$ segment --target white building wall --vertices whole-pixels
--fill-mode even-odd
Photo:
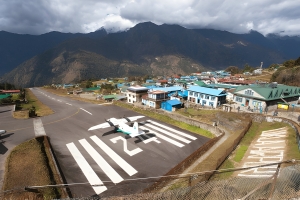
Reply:
[[[188,95],[188,99],[191,103],[192,102],[191,99],[193,98],[196,100],[192,103],[199,104],[197,105],[209,106],[215,108],[218,106],[218,97],[216,96],[212,96],[210,95],[197,92],[193,92],[192,90],[192,94],[190,93],[191,91],[189,91]]]
[[[130,103],[135,103],[137,98],[136,97],[136,93],[130,92],[128,90],[126,94],[127,98],[127,102]]]

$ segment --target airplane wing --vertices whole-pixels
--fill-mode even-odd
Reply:
[[[145,117],[143,116],[135,116],[131,117],[125,117],[119,120],[122,120],[122,122],[127,123],[125,122],[137,121],[135,120]]]
[[[100,124],[89,128],[88,131],[102,128],[107,128],[113,126],[113,124],[111,123],[106,122],[101,124]]]
[[[4,130],[0,130],[0,135],[6,133],[6,131]]]

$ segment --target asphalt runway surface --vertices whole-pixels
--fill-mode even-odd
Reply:
[[[89,197],[98,195],[102,197],[123,195],[137,193],[154,183],[158,179],[157,177],[162,176],[209,140],[208,138],[180,129],[177,127],[146,117],[139,119],[139,129],[145,130],[146,136],[126,139],[124,134],[115,131],[114,127],[89,131],[87,130],[91,127],[105,122],[105,120],[113,117],[116,118],[138,116],[142,115],[132,111],[112,105],[102,105],[83,102],[61,97],[37,88],[33,88],[32,91],[40,101],[51,108],[55,113],[51,115],[34,119],[22,120],[18,120],[12,119],[9,108],[0,107],[0,121],[4,116],[5,120],[2,127],[2,121],[0,128],[8,130],[7,134],[9,139],[14,145],[6,142],[7,146],[1,150],[7,154],[13,146],[39,135],[47,135],[50,139],[60,169],[64,180],[69,186],[70,191],[73,197]]]

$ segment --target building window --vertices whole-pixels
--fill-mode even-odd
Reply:
[[[250,90],[246,90],[245,93],[245,95],[249,95],[253,96],[253,94],[254,94],[252,90],[248,89]]]
[[[205,105],[206,103],[206,101],[204,99],[202,102],[202,105]]]
[[[238,102],[242,102],[242,99],[244,98],[240,97],[236,97],[236,101]]]
[[[192,96],[193,94],[192,90],[191,92],[190,90],[189,95]]]
[[[215,97],[211,97],[211,100],[214,101],[215,99]]]
[[[203,94],[200,94],[200,96],[203,100]]]
[[[206,94],[205,99],[209,99],[209,95],[207,95]]]

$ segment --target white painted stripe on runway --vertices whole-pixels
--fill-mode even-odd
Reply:
[[[61,100],[57,100],[57,101],[62,102]]]
[[[171,131],[178,134],[193,140],[196,140],[197,138],[193,136],[187,134],[177,130],[164,125],[151,120],[147,120],[147,121],[152,123],[153,124],[157,126],[159,126],[163,128]]]
[[[72,104],[68,103],[65,104],[72,106]]]
[[[146,144],[152,141],[157,142],[155,143],[160,143],[162,142],[158,141],[156,137],[149,137],[148,135],[144,134],[143,136],[147,137],[147,139],[145,139],[141,136],[140,135],[138,136],[137,137]]]
[[[154,131],[150,129],[149,130],[150,132],[156,135],[156,137],[160,138],[179,147],[180,147],[180,148],[184,146],[184,145],[176,141],[165,136]]]
[[[174,138],[186,143],[189,143],[192,142],[186,139],[171,133],[167,131],[160,128],[156,127],[155,126],[148,123],[147,123],[143,126],[146,126],[158,131]]]
[[[98,165],[103,171],[111,180],[114,183],[119,183],[124,180],[106,161],[85,139],[81,139],[83,140],[79,140],[80,144],[82,145],[95,161]]]
[[[90,137],[104,152],[118,164],[129,176],[131,176],[137,173],[137,170],[136,170],[122,158],[117,154],[108,146],[96,136],[92,136]]]
[[[74,143],[68,143],[70,144],[66,144],[66,145],[69,150],[80,168],[87,179],[91,185],[103,185],[103,182],[102,182],[94,171],[83,156],[77,148]],[[105,186],[92,186],[92,187],[96,193],[97,194],[99,194],[107,190],[107,187]]]
[[[79,108],[82,110],[86,112],[91,115],[93,114],[91,113],[86,110],[82,108]]]
[[[46,135],[46,133],[44,129],[43,124],[40,118],[35,118],[37,119],[33,119],[33,121],[35,136],[37,137]]]

